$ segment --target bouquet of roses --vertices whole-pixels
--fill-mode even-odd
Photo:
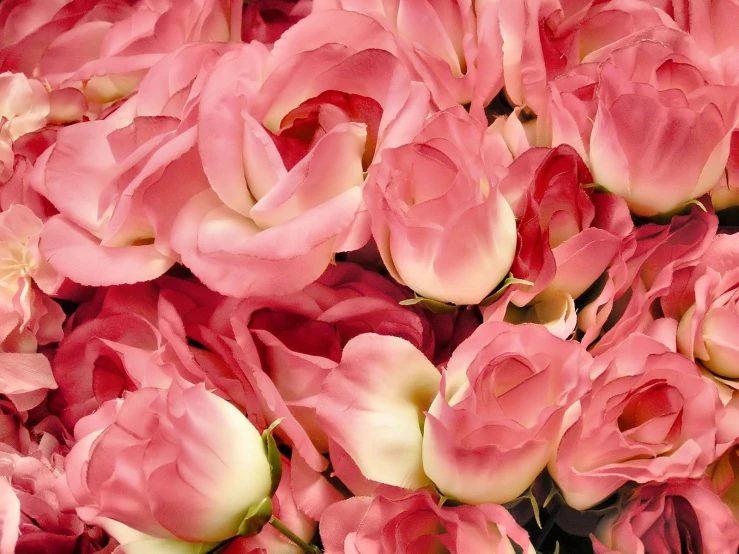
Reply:
[[[4,0],[0,6],[0,554],[481,554],[736,554],[739,550],[739,48],[738,0],[213,0]]]

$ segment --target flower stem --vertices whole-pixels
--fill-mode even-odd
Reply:
[[[285,524],[273,515],[268,522],[282,534],[302,549],[302,550],[308,554],[323,554],[317,546],[307,543],[290,530]]]

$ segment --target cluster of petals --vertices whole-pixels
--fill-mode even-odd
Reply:
[[[592,552],[596,554],[727,554],[739,551],[739,45],[737,0],[3,0],[0,4],[0,554],[327,554]]]

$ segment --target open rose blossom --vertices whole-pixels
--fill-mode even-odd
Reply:
[[[79,421],[74,431],[78,441],[67,457],[65,467],[69,486],[79,506],[78,512],[85,521],[99,524],[122,543],[130,540],[131,531],[119,531],[125,527],[152,538],[148,540],[184,541],[190,543],[214,543],[236,536],[250,506],[271,495],[271,472],[260,433],[234,406],[198,385],[174,381],[168,389],[143,388],[105,404],[97,412]]]
[[[564,433],[549,464],[549,470],[569,505],[577,509],[586,509],[600,502],[629,481],[644,483],[672,478],[699,478],[716,456],[716,428],[723,411],[715,386],[703,377],[695,364],[650,338],[642,335],[633,335],[622,344],[596,357],[591,388],[567,414]]]
[[[454,351],[445,371],[440,393],[429,407],[423,431],[422,459],[424,472],[444,494],[466,503],[509,502],[527,489],[545,466],[554,448],[565,412],[583,391],[592,359],[579,344],[559,339],[540,326],[529,325],[513,326],[505,323],[491,322],[482,326]]]
[[[453,352],[443,378],[429,361],[406,341],[369,334],[359,336],[346,345],[341,362],[325,381],[318,409],[320,419],[328,433],[352,458],[364,475],[371,480],[412,489],[433,483],[442,494],[466,503],[479,504],[508,502],[524,492],[544,468],[553,451],[565,412],[583,391],[592,359],[578,344],[556,338],[542,327],[530,325],[515,326],[499,322],[489,322],[480,327]]]
[[[651,485],[640,487],[634,491],[615,515],[605,517],[600,523],[593,538],[595,554],[672,553],[684,552],[708,554],[735,553],[739,547],[739,525],[728,508],[715,493],[702,482],[686,480],[674,480],[662,485]]]
[[[172,246],[184,263],[206,286],[224,294],[239,297],[297,292],[321,275],[337,252],[361,248],[369,238],[368,220],[360,213],[364,173],[384,148],[406,142],[417,133],[428,112],[428,91],[419,83],[415,83],[399,59],[386,51],[331,43],[307,51],[297,37],[308,18],[292,27],[272,53],[259,80],[254,63],[234,52],[221,59],[203,88],[198,125],[198,148],[210,187],[190,199],[179,214],[172,230]]]
[[[227,44],[193,43],[173,52],[156,65],[142,82],[137,95],[105,119],[82,122],[59,130],[56,141],[38,160],[28,178],[32,187],[60,212],[47,221],[40,246],[50,264],[66,277],[80,284],[98,286],[133,283],[157,278],[175,263],[177,256],[169,246],[167,233],[180,207],[193,195],[205,187],[202,165],[195,149],[198,100],[203,78],[222,54],[231,48]],[[266,55],[262,48],[244,46],[246,56],[252,56],[254,66]],[[151,187],[161,196],[174,189],[178,194],[169,193],[166,201],[146,200]]]
[[[450,554],[469,554],[486,552],[503,554],[515,552],[514,545],[525,554],[535,553],[526,533],[502,507],[494,505],[442,507],[427,491],[412,493],[389,487],[383,487],[374,498],[358,496],[335,504],[326,511],[321,520],[321,534],[326,554],[343,554],[349,552],[360,554],[388,554],[446,552]]]
[[[487,169],[481,153],[485,147],[484,129],[460,108],[453,108],[439,113],[429,119],[420,134],[409,144],[384,152],[381,162],[370,168],[370,175],[365,190],[365,198],[372,221],[372,233],[386,266],[395,279],[413,289],[418,295],[438,301],[456,304],[477,304],[490,294],[509,272],[516,249],[516,225],[513,213],[497,187],[497,175]]]

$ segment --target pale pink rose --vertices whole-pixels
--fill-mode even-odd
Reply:
[[[271,495],[271,471],[260,434],[244,415],[231,404],[207,391],[203,385],[193,385],[175,380],[167,390],[144,388],[130,393],[122,400],[109,401],[93,414],[79,421],[75,430],[77,442],[66,458],[65,468],[69,486],[79,506],[77,511],[85,521],[98,523],[122,543],[128,537],[116,535],[120,524],[158,540],[209,543],[222,541],[237,535],[239,527],[250,506]]]
[[[223,56],[203,87],[198,126],[198,148],[210,187],[190,199],[179,213],[172,230],[171,245],[188,268],[206,285],[221,293],[239,297],[294,293],[319,277],[336,253],[361,248],[368,239],[368,218],[360,210],[365,171],[384,148],[409,140],[417,131],[429,111],[428,92],[422,84],[413,82],[403,64],[388,51],[330,43],[309,50],[297,39],[310,21],[309,17],[294,26],[270,55],[266,68],[246,59],[240,51]]]
[[[730,379],[739,378],[739,349],[736,338],[739,327],[739,271],[734,267],[725,271],[719,271],[706,266],[705,273],[695,281],[695,303],[684,312],[677,331],[678,346],[681,352],[690,358],[697,358],[702,365],[718,376]],[[734,253],[735,260],[739,251],[739,235],[719,235],[714,240]],[[726,261],[732,259],[728,255]]]
[[[408,294],[386,278],[349,263],[339,263],[328,268],[321,278],[298,293],[289,296],[246,299],[230,310],[230,327],[240,350],[237,357],[244,373],[258,392],[265,420],[287,418],[275,432],[286,437],[313,464],[312,446],[304,443],[305,434],[320,452],[327,452],[329,437],[316,418],[316,409],[323,380],[340,361],[343,346],[350,340],[361,333],[374,333],[404,338],[431,358],[434,354],[434,335],[420,308],[400,306],[399,302],[408,298]]]
[[[480,504],[513,500],[529,486],[544,468],[554,448],[565,411],[581,395],[592,360],[579,344],[558,339],[541,327],[530,325],[517,326],[490,321],[480,327],[453,352],[443,378],[431,363],[407,341],[369,334],[358,336],[347,344],[341,361],[324,382],[318,407],[319,419],[329,435],[352,459],[366,479],[410,489],[417,489],[433,483],[442,494],[466,503]]]
[[[139,282],[156,278],[172,266],[178,257],[168,245],[168,230],[179,209],[188,199],[206,186],[201,164],[195,148],[197,108],[200,82],[218,57],[229,49],[228,45],[196,43],[174,52],[153,69],[141,85],[138,95],[106,119],[80,123],[59,130],[56,143],[39,157],[28,179],[35,190],[49,200],[60,213],[48,220],[41,241],[42,251],[56,269],[70,279],[81,284],[99,286]]]
[[[549,471],[569,505],[579,510],[586,509],[600,502],[628,482],[646,483],[652,481],[663,482],[672,478],[696,478],[701,476],[716,456],[717,425],[724,412],[715,387],[703,377],[694,363],[671,351],[655,340],[642,335],[633,335],[617,346],[597,357],[593,368],[591,388],[567,414],[565,431],[549,464]]]
[[[259,0],[247,4],[243,11],[243,20],[241,34],[242,39],[246,42],[256,40],[264,44],[270,45],[277,41],[283,33],[296,23],[310,14],[312,10],[312,0]]]
[[[425,490],[411,493],[384,486],[374,497],[358,496],[333,505],[324,513],[320,523],[321,536],[326,554],[342,554],[348,552],[359,554],[386,554],[444,552],[452,554],[470,554],[484,552],[506,553],[514,552],[514,544],[526,554],[533,554],[534,550],[526,533],[503,507],[495,505],[440,507],[436,499]]]
[[[439,109],[446,109],[458,104],[469,104],[471,114],[482,122],[487,121],[484,110],[503,87],[503,55],[499,16],[503,8],[492,2],[468,1],[464,2],[446,1],[439,2],[433,1],[410,2],[406,0],[314,0],[313,26],[333,34],[331,22],[345,17],[329,10],[343,10],[363,13],[371,17],[394,35],[396,43],[393,48],[399,50],[406,63],[430,89],[433,100]],[[353,44],[360,34],[348,43]]]
[[[601,521],[592,539],[596,554],[617,554],[691,552],[706,554],[722,554],[736,551],[739,546],[739,525],[721,499],[702,482],[683,480],[674,480],[662,485],[649,485],[638,488],[629,496],[617,514],[608,516]]]
[[[713,188],[722,176],[728,159],[731,135],[738,116],[735,87],[725,86],[689,36],[676,30],[657,28],[636,35],[592,54],[585,61],[599,62],[597,86],[597,109],[590,134],[588,147],[589,163],[595,182],[612,192],[625,198],[632,212],[641,216],[651,216],[681,209]],[[657,168],[653,160],[663,161]]]
[[[516,224],[512,210],[499,191],[498,184],[499,176],[488,171],[481,155],[484,137],[482,127],[459,107],[438,113],[430,118],[419,135],[409,144],[383,152],[382,161],[370,168],[365,197],[372,220],[372,233],[388,271],[397,281],[410,287],[420,296],[443,302],[458,304],[477,304],[492,292],[510,271],[516,248]]]
[[[431,362],[412,344],[400,338],[367,333],[353,338],[344,347],[341,361],[324,380],[317,404],[319,422],[326,433],[348,456],[366,479],[414,490],[431,484],[424,472],[422,457],[423,428],[421,424],[424,415],[439,392],[441,374]],[[343,456],[335,456],[332,447],[331,458],[340,461]],[[346,468],[351,472],[351,463]]]
[[[422,458],[424,472],[442,493],[465,503],[501,503],[511,501],[527,489],[545,466],[554,449],[565,412],[583,391],[592,359],[578,343],[557,338],[541,327],[533,325],[514,326],[504,323],[490,322],[483,325],[455,350],[447,366],[441,385],[441,391],[428,410],[423,430]]]
[[[240,33],[241,4],[224,0],[166,0],[155,2],[140,0],[129,2],[83,0],[23,1],[12,0],[3,5],[0,16],[4,33],[0,38],[0,67],[21,72],[46,81],[54,88],[73,86],[79,87],[90,101],[103,104],[122,98],[134,90],[149,69],[171,51],[190,41],[227,41]]]
[[[526,108],[526,113],[546,114],[548,101],[548,86],[559,77],[571,70],[578,71],[578,64],[593,51],[613,43],[640,30],[662,25],[674,25],[667,15],[638,0],[612,0],[607,2],[554,0],[503,0],[499,5],[500,33],[502,38],[503,62],[506,98],[515,106]],[[490,5],[495,3],[485,0],[477,0],[476,5]],[[536,144],[550,146],[549,142],[543,141]]]

